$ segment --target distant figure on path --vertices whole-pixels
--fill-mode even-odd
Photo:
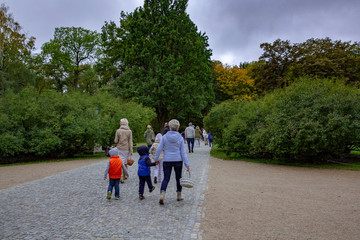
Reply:
[[[207,144],[208,146],[208,135],[205,129],[203,127],[203,132],[202,133],[204,140],[205,147]]]
[[[213,137],[210,131],[208,134],[208,137],[209,147],[212,147],[213,139]]]
[[[151,125],[147,125],[147,129],[144,133],[144,138],[146,139],[146,143],[149,149],[150,149],[150,148],[152,145],[155,139],[155,135],[153,130],[151,129]]]
[[[161,153],[164,149],[163,165],[164,173],[164,179],[161,184],[159,204],[163,205],[164,203],[166,189],[170,179],[172,169],[174,167],[177,190],[177,201],[182,201],[183,199],[181,196],[182,187],[180,184],[180,179],[182,176],[182,167],[183,163],[187,168],[187,171],[189,171],[189,163],[186,152],[183,138],[178,131],[180,124],[178,120],[174,119],[169,122],[170,131],[165,134],[162,138],[156,151],[154,162],[158,162]]]
[[[195,130],[191,122],[190,122],[188,127],[185,130],[185,137],[187,141],[188,145],[189,153],[193,152],[194,144]],[[191,143],[191,147],[190,145]]]
[[[197,142],[198,144],[199,148],[200,146],[200,141],[202,134],[201,130],[200,130],[199,126],[196,126],[195,131],[195,146]]]
[[[119,156],[119,150],[115,147],[109,151],[110,158],[106,169],[104,175],[104,180],[106,180],[108,174],[109,176],[109,182],[107,194],[107,199],[110,201],[112,193],[114,187],[115,189],[115,200],[118,200],[120,197],[120,190],[119,185],[120,179],[123,173],[127,176],[129,176],[128,172],[122,160]]]
[[[163,135],[164,135],[170,130],[168,124],[168,122],[165,122],[163,131]]]
[[[133,147],[132,132],[129,127],[128,124],[128,119],[124,118],[120,120],[120,127],[116,132],[114,141],[119,151],[119,155],[122,160],[127,168],[127,159],[132,158],[133,151]],[[124,183],[124,179],[128,178],[123,173],[120,180],[121,183]]]

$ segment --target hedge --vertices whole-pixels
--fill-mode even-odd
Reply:
[[[82,93],[60,93],[50,90],[44,92],[40,94],[34,89],[30,88],[25,88],[17,94],[10,91],[6,92],[1,102],[0,109],[0,153],[1,163],[21,161],[28,159],[41,158],[52,158],[71,157],[76,154],[92,152],[95,144],[100,144],[106,146],[113,143],[115,132],[119,127],[120,119],[126,117],[129,121],[129,125],[133,132],[134,142],[141,141],[144,127],[155,117],[154,110],[132,102],[126,102],[114,97],[107,93],[100,93],[94,96]]]

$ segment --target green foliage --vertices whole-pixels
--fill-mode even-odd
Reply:
[[[223,132],[227,127],[233,116],[238,113],[244,103],[237,101],[233,100],[229,100],[224,102],[213,107],[206,117],[204,118],[203,123],[204,121],[204,126],[207,132],[211,132],[214,137],[214,142],[221,144],[223,141]]]
[[[210,59],[211,51],[208,47],[208,39],[206,35],[197,31],[197,28],[185,11],[187,6],[187,0],[174,1],[166,0],[156,0],[152,1],[146,0],[143,7],[139,7],[129,14],[121,13],[120,27],[115,27],[114,23],[107,23],[103,28],[102,37],[104,44],[106,62],[115,67],[120,64],[124,72],[121,74],[109,67],[108,77],[111,79],[116,77],[115,83],[117,94],[126,99],[132,99],[156,110],[158,123],[162,126],[164,122],[174,118],[187,121],[192,118],[196,118],[208,111],[212,104],[214,96],[211,84],[211,64]]]
[[[265,43],[261,44],[261,48],[263,48],[264,52],[258,63],[252,63],[248,68],[251,76],[255,81],[255,87],[265,92],[271,91],[277,88],[285,87],[292,83],[295,79],[306,76],[310,76],[314,78],[334,78],[344,79],[346,83],[351,85],[360,86],[360,46],[359,42],[349,42],[333,41],[327,37],[323,39],[309,39],[303,43],[292,44],[288,41],[283,41],[278,39],[272,43]]]
[[[50,42],[43,44],[41,54],[38,60],[39,65],[35,68],[38,73],[43,75],[44,77],[52,80],[52,85],[57,90],[61,92],[67,90],[78,90],[83,75],[83,78],[88,77],[87,71],[92,69],[88,65],[94,64],[99,45],[99,35],[96,31],[92,31],[78,27],[61,27],[55,29],[54,38],[50,40]]]
[[[22,27],[13,18],[12,14],[8,13],[9,8],[5,4],[1,4],[0,9],[0,91],[4,94],[7,89],[11,89],[15,91],[20,91],[23,87],[33,84],[34,76],[28,68],[29,63],[31,56],[31,51],[34,49],[35,37],[27,37],[22,31]]]
[[[263,156],[290,161],[311,163],[333,158],[337,158],[350,151],[353,147],[359,145],[360,137],[360,94],[359,90],[331,80],[324,80],[307,78],[299,81],[282,90],[266,95],[263,99],[242,105],[242,109],[234,116],[224,134],[225,147],[228,152],[237,152],[242,155],[251,156]]]
[[[44,157],[49,158],[70,157],[80,153],[92,152],[93,148],[96,143],[106,146],[112,144],[114,139],[116,129],[120,126],[119,122],[121,118],[128,118],[130,127],[133,132],[134,142],[142,140],[142,135],[143,129],[151,120],[155,118],[155,114],[153,110],[131,102],[125,102],[106,93],[100,93],[94,96],[77,92],[64,94],[59,93],[52,90],[47,90],[40,94],[34,88],[25,88],[17,94],[11,91],[7,91],[1,102],[0,109],[0,155],[2,162],[10,160],[23,159],[34,157]]]

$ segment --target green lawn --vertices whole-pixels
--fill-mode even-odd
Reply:
[[[19,165],[34,164],[39,163],[54,162],[71,161],[88,159],[105,158],[107,158],[104,153],[98,153],[96,154],[88,154],[75,156],[74,158],[60,159],[47,160],[35,161],[28,162],[22,163],[5,164],[1,164],[0,167],[3,166],[12,166]],[[137,151],[137,147],[142,145],[146,145],[146,143],[137,143],[133,148],[135,149],[132,151],[136,152]]]

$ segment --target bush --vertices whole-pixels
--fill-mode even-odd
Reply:
[[[214,142],[215,142],[221,145],[223,144],[223,132],[226,128],[228,125],[231,119],[239,110],[244,103],[234,100],[229,100],[219,104],[212,108],[208,115],[204,118],[203,123],[204,121],[204,126],[207,132],[211,132],[214,137]]]
[[[350,151],[352,147],[360,144],[360,90],[347,86],[342,83],[330,80],[308,79],[302,79],[285,89],[276,91],[266,96],[261,100],[251,103],[243,107],[238,114],[234,116],[226,131],[225,138],[226,146],[228,151],[238,152],[245,155],[267,155],[274,158],[291,161],[311,163],[318,162],[331,158],[338,158]]]
[[[68,93],[64,94],[49,90],[41,94],[31,88],[25,88],[17,94],[10,91],[6,92],[0,106],[0,151],[1,163],[19,161],[24,161],[25,159],[71,157],[76,154],[93,152],[92,151],[96,143],[106,146],[112,144],[114,139],[116,129],[119,128],[119,122],[121,118],[128,118],[130,127],[133,132],[133,137],[135,142],[140,140],[142,136],[143,128],[156,116],[153,110],[131,102],[125,102],[106,93],[100,93],[95,96],[79,93]]]

